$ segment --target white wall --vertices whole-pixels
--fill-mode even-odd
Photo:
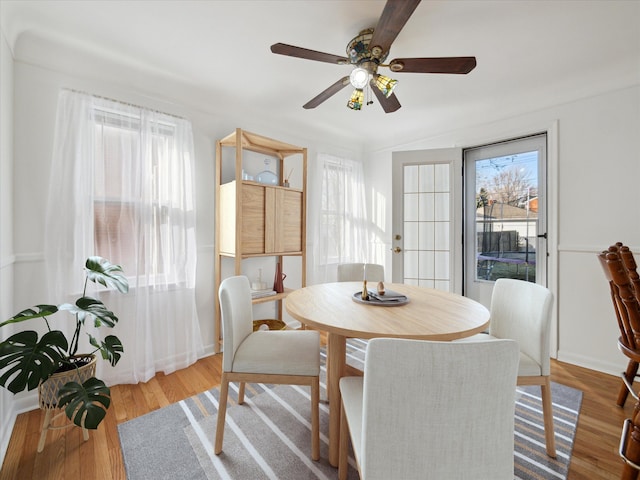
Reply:
[[[618,375],[626,366],[626,359],[617,349],[618,329],[603,273],[595,255],[616,241],[622,241],[640,253],[640,211],[637,207],[640,176],[640,86],[635,86],[497,122],[417,140],[411,144],[396,146],[391,149],[366,153],[368,160],[368,187],[372,199],[384,199],[384,211],[391,212],[391,178],[392,151],[475,146],[550,129],[557,125],[557,155],[557,177],[548,180],[558,184],[558,195],[552,215],[558,219],[555,247],[550,253],[552,261],[557,262],[557,321],[558,359],[563,361]],[[379,240],[381,252],[385,252],[386,267],[390,272],[391,215],[386,215],[384,232]]]
[[[13,222],[13,85],[13,66],[12,55],[5,37],[4,32],[0,31],[0,319],[4,320],[13,314],[13,230],[11,226]],[[0,387],[0,466],[10,438],[16,415],[15,404],[11,395],[6,389]],[[7,328],[0,330],[0,341],[9,337]]]

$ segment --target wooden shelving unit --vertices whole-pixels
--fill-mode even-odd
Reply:
[[[215,351],[219,352],[222,339],[220,309],[217,293],[222,279],[221,267],[223,257],[234,259],[234,270],[236,275],[242,274],[242,260],[249,258],[273,256],[281,263],[284,256],[301,256],[301,287],[306,285],[306,207],[307,149],[242,130],[238,127],[233,133],[216,142],[216,154],[215,189],[216,211],[215,257],[214,261],[215,277],[215,318],[214,335],[217,340],[214,345]],[[242,179],[244,150],[274,157],[279,163],[277,170],[278,185],[269,185]],[[297,187],[284,187],[285,158],[298,155],[303,179]],[[222,184],[223,166],[223,148],[235,148],[234,179]],[[282,301],[292,289],[287,289],[282,293],[252,300],[254,304],[277,302],[277,318],[282,320]]]

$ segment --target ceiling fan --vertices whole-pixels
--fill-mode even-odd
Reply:
[[[271,46],[272,53],[341,65],[354,65],[351,74],[342,78],[305,104],[302,108],[309,109],[314,108],[350,84],[355,87],[347,106],[354,110],[360,110],[364,101],[364,88],[369,85],[386,113],[397,111],[401,106],[393,91],[397,81],[378,73],[378,67],[387,67],[394,73],[425,73],[467,74],[476,67],[476,57],[398,58],[384,64],[391,45],[418,5],[421,0],[388,0],[375,28],[363,30],[347,44],[346,57],[330,54],[281,43],[277,43]]]

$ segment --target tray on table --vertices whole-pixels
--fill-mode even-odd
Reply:
[[[369,300],[362,300],[362,291],[355,292],[352,296],[352,298],[355,302],[364,304],[389,307],[400,306],[409,303],[409,298],[402,294],[394,291],[388,290],[382,295],[379,294],[371,290],[368,290]]]

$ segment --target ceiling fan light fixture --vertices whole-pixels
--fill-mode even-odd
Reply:
[[[350,82],[355,89],[358,89],[362,90],[366,86],[369,81],[369,73],[365,68],[357,67],[353,69],[350,75]]]
[[[347,104],[347,107],[353,110],[361,110],[362,106],[364,102],[364,93],[362,89],[355,89],[352,93],[350,98]]]
[[[375,82],[376,88],[381,91],[386,98],[389,98],[395,88],[397,84],[397,80],[387,77],[383,75],[377,75],[375,78]]]

